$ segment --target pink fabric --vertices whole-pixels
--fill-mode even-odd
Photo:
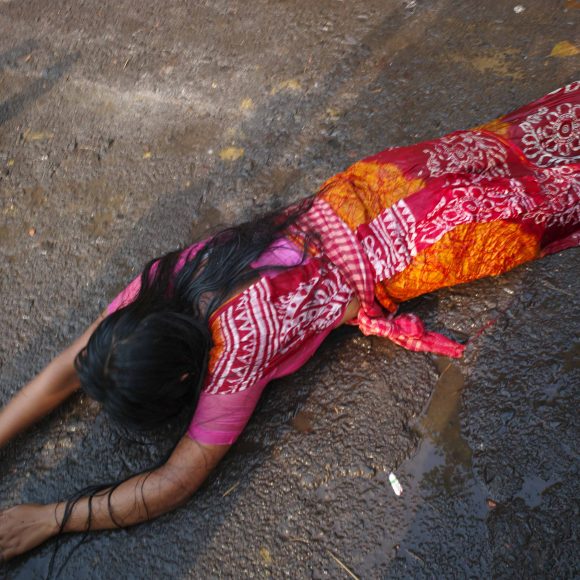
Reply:
[[[431,352],[442,355],[457,358],[462,356],[465,346],[458,343],[438,333],[426,331],[422,322],[415,314],[403,314],[396,317],[392,315],[381,318],[370,318],[362,309],[354,322],[366,336],[374,335],[386,338],[399,345],[409,350],[421,352]]]
[[[313,356],[320,345],[333,329],[329,328],[304,342],[298,350],[277,365],[270,374],[264,376],[258,380],[249,388],[225,395],[219,394],[212,394],[205,390],[201,393],[199,402],[189,427],[188,434],[191,438],[206,444],[229,445],[234,443],[248,422],[255,408],[262,393],[269,382],[292,373],[299,369]]]
[[[282,266],[286,267],[297,266],[302,262],[303,256],[302,250],[290,240],[286,238],[280,238],[274,241],[268,249],[255,261],[250,266],[255,269],[271,266]],[[275,274],[281,270],[273,269],[268,273]]]
[[[205,444],[226,445],[235,441],[248,421],[265,386],[272,380],[294,372],[312,357],[324,339],[342,319],[347,306],[353,298],[353,292],[338,268],[323,258],[310,258],[303,261],[303,251],[289,240],[282,238],[273,243],[251,267],[267,269],[261,271],[259,280],[217,310],[210,319],[210,327],[215,345],[211,353],[216,359],[207,374],[203,390],[188,431],[189,436]],[[131,302],[136,296],[140,287],[140,276],[132,281],[108,306],[109,314]],[[176,273],[204,245],[206,240],[184,250],[176,266]],[[284,266],[289,268],[282,270],[268,266]]]
[[[551,243],[544,248],[541,253],[542,257],[550,255],[568,249],[578,247],[580,246],[580,232],[575,232],[560,240]]]
[[[514,178],[496,177],[479,179],[475,184],[473,179],[462,176],[447,176],[433,179],[420,193],[399,201],[384,210],[370,223],[361,225],[356,232],[369,256],[376,274],[375,281],[387,280],[405,269],[415,256],[431,246],[448,232],[463,224],[474,223],[486,223],[499,220],[514,220],[528,214],[543,201],[536,179],[529,176]]]
[[[321,250],[326,257],[340,268],[356,294],[361,307],[372,316],[380,316],[382,312],[381,307],[375,302],[374,287],[374,277],[368,258],[354,234],[324,199],[317,198],[312,205],[311,209],[298,221],[298,227],[306,232],[313,231],[320,235]]]
[[[138,294],[141,287],[141,274],[140,274],[130,282],[127,287],[116,296],[107,307],[107,312],[109,315],[132,302]],[[209,240],[207,239],[187,247],[181,254],[176,264],[175,269],[176,274],[182,269],[186,262],[194,258],[197,253]],[[154,276],[157,269],[157,262],[152,266],[151,273]]]
[[[409,245],[415,237],[413,216],[403,201],[387,209],[369,225],[363,224],[357,231],[356,236],[324,200],[317,199],[308,213],[303,216],[298,225],[307,230],[313,230],[320,234],[323,254],[340,268],[355,291],[360,305],[358,317],[350,323],[359,327],[365,335],[375,335],[386,338],[410,350],[430,352],[458,358],[463,354],[464,346],[438,333],[426,331],[423,324],[416,315],[394,316],[390,314],[386,317],[375,299],[374,290],[375,283],[389,277],[407,265],[414,254]],[[392,268],[392,272],[385,272],[382,265]],[[383,253],[382,262],[376,257],[379,252]]]

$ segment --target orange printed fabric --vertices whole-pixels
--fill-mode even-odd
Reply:
[[[354,231],[363,223],[367,223],[374,219],[385,209],[389,207],[394,203],[422,189],[425,185],[423,179],[411,177],[407,178],[404,172],[396,164],[387,162],[381,163],[374,161],[359,161],[345,171],[330,179],[323,185],[320,195],[334,210],[349,227]]]
[[[437,289],[504,272],[524,262],[550,252],[550,247],[561,249],[578,244],[580,198],[580,82],[575,82],[497,120],[472,130],[455,132],[441,138],[407,147],[389,149],[359,162],[327,181],[318,194],[355,234],[374,271],[375,295],[383,306],[393,312],[394,304]]]

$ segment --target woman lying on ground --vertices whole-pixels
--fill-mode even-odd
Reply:
[[[150,262],[139,276],[118,296],[81,337],[56,358],[9,402],[0,414],[0,446],[56,407],[80,387],[99,402],[115,421],[142,431],[163,425],[187,409],[191,422],[164,464],[114,485],[92,486],[66,502],[48,505],[24,504],[0,512],[0,548],[3,559],[12,558],[61,533],[124,527],[152,519],[186,502],[228,450],[244,428],[266,384],[299,368],[310,358],[331,330],[344,323],[357,324],[363,333],[384,336],[409,349],[461,357],[464,346],[426,329],[415,315],[395,316],[398,303],[436,289],[502,273],[526,261],[579,244],[580,234],[580,84],[576,82],[487,125],[408,147],[390,149],[357,163],[326,182],[316,195],[289,209],[222,232],[212,238]]]

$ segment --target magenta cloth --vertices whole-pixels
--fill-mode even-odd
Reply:
[[[190,437],[205,444],[224,445],[233,443],[246,425],[266,385],[271,381],[296,371],[311,358],[325,338],[340,322],[354,294],[338,267],[322,257],[311,257],[304,259],[303,251],[287,238],[276,240],[251,266],[261,269],[259,280],[219,308],[210,318],[210,328],[214,344],[210,357],[210,365],[199,401],[188,431]],[[140,287],[140,276],[132,281],[108,306],[109,314],[131,302],[136,296]],[[202,248],[207,239],[184,250],[176,266],[176,272]]]
[[[327,202],[318,198],[313,204],[311,209],[301,218],[297,225],[299,231],[316,231],[320,236],[320,251],[335,264],[340,267],[357,296],[360,308],[357,318],[348,323],[359,327],[365,335],[374,335],[386,338],[408,350],[433,353],[457,358],[462,356],[465,346],[438,333],[425,330],[423,323],[416,315],[402,315],[394,317],[394,312],[386,315],[375,299],[374,288],[375,283],[388,277],[387,273],[372,265],[367,255],[373,255],[372,248],[365,252],[358,238],[359,232],[355,235],[333,210]],[[365,232],[365,226],[360,226],[359,231]],[[396,264],[395,259],[384,263]],[[384,241],[384,247],[388,247],[389,241]]]
[[[391,316],[370,318],[361,308],[357,318],[350,323],[357,326],[366,336],[373,335],[387,338],[393,342],[409,350],[421,352],[431,352],[451,357],[457,358],[462,356],[465,346],[454,341],[438,333],[425,330],[423,322],[415,314],[404,314],[396,316]]]
[[[429,177],[421,189],[386,206],[377,216],[351,230],[323,197],[324,188],[288,235],[302,239],[305,230],[319,235],[318,252],[304,259],[301,250],[287,239],[278,240],[251,266],[261,269],[258,280],[212,313],[209,323],[213,341],[208,369],[200,399],[188,430],[189,436],[205,444],[233,444],[248,421],[266,384],[301,367],[314,353],[326,336],[340,323],[350,302],[357,296],[361,309],[355,322],[364,333],[383,336],[408,349],[434,352],[454,357],[461,356],[463,346],[439,334],[427,331],[415,315],[394,316],[395,304],[384,303],[392,311],[386,315],[375,298],[375,284],[389,280],[410,266],[414,258],[460,224],[505,220],[525,224],[529,231],[546,230],[542,237],[543,255],[578,245],[580,178],[578,139],[567,139],[568,132],[580,116],[580,83],[574,83],[519,111],[531,111],[519,127],[528,132],[521,140],[523,151],[502,137],[485,130],[460,131],[434,141],[409,147],[388,149],[374,157],[386,161],[400,158],[409,173],[426,171]],[[136,278],[109,306],[109,314],[131,301],[139,291],[140,279]],[[205,242],[201,242],[183,251],[176,269],[192,258]],[[534,139],[541,137],[554,151],[548,155]],[[455,143],[460,146],[455,153],[448,148]],[[543,123],[540,133],[534,127]],[[413,151],[419,161],[413,162]]]
[[[109,315],[132,302],[136,297],[141,287],[141,274],[140,274],[130,282],[112,301],[107,307],[107,312]],[[202,247],[209,241],[206,239],[190,246],[183,250],[176,264],[175,269],[176,274],[182,269],[186,262],[192,259]],[[157,269],[157,263],[155,263],[150,271],[153,276]]]
[[[218,309],[209,320],[214,342],[206,382],[188,432],[191,437],[204,443],[221,445],[234,443],[247,422],[265,386],[272,380],[294,372],[309,360],[325,338],[342,320],[347,307],[355,295],[338,267],[321,257],[311,257],[287,269],[263,272],[259,280]],[[268,257],[258,261],[261,266],[275,265]],[[283,260],[301,258],[293,249],[294,258],[285,253]],[[281,255],[279,247],[269,255]]]
[[[261,395],[269,382],[295,372],[305,364],[313,355],[332,329],[331,327],[303,342],[300,349],[288,357],[269,373],[259,378],[251,387],[231,393],[223,394],[213,394],[204,389],[200,396],[199,402],[188,430],[188,435],[193,439],[205,444],[224,445],[234,443],[251,417]]]

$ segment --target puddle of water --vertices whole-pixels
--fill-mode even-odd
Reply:
[[[531,508],[537,507],[542,501],[542,496],[548,489],[561,482],[556,478],[547,480],[547,481],[537,476],[529,476],[525,478],[522,488],[516,496],[523,499],[527,506]]]
[[[422,438],[416,453],[395,471],[403,487],[403,494],[391,502],[389,512],[392,524],[380,548],[370,553],[365,559],[365,565],[369,570],[382,566],[392,567],[393,577],[399,577],[402,569],[395,561],[405,560],[404,570],[417,570],[417,566],[430,570],[434,561],[441,565],[446,559],[467,575],[477,569],[478,564],[464,556],[465,545],[481,526],[485,526],[485,520],[495,504],[490,502],[485,489],[475,477],[473,471],[473,453],[462,433],[460,419],[462,394],[465,384],[465,379],[459,367],[450,359],[441,356],[436,362],[439,378],[424,412],[412,427]],[[446,555],[438,560],[434,555],[439,551]]]
[[[429,401],[426,412],[421,416],[415,428],[423,438],[421,448],[431,448],[432,452],[443,457],[445,461],[445,465],[454,471],[457,466],[469,471],[472,467],[472,450],[462,435],[460,421],[461,399],[465,381],[460,369],[445,357],[441,357],[436,360],[436,365],[439,372],[439,378]],[[414,472],[420,471],[419,453],[410,462],[409,466]],[[421,451],[424,456],[426,451]],[[429,464],[428,460],[425,467]]]
[[[432,531],[428,523],[429,516],[421,517],[420,511],[428,512],[432,508],[438,510],[441,503],[459,516],[465,514],[480,520],[485,519],[489,511],[486,492],[475,478],[472,469],[472,451],[462,434],[460,421],[461,399],[465,381],[460,369],[449,359],[441,357],[436,362],[440,375],[425,412],[419,419],[414,428],[423,438],[415,455],[402,465],[398,471],[410,502],[419,507],[419,512],[409,514],[409,519],[402,547],[420,545],[423,538],[431,535]]]

